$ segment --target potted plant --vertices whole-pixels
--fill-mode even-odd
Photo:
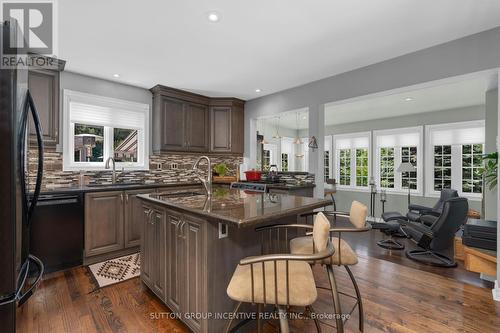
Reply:
[[[224,163],[218,163],[220,164],[216,164],[213,168],[213,172],[214,176],[213,178],[214,182],[219,183],[230,183],[236,181],[236,177],[228,176],[229,170],[228,166]]]
[[[483,162],[483,166],[480,171],[483,177],[483,188],[481,213],[481,217],[484,218],[485,206],[485,188],[487,187],[491,191],[497,186],[498,172],[498,151],[493,153],[486,154],[482,156]]]

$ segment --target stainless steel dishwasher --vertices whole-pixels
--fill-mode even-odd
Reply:
[[[83,261],[84,239],[84,220],[83,197],[82,193],[73,193],[69,194],[50,194],[40,195],[37,205],[37,209],[34,214],[30,234],[30,251],[44,263],[47,272],[55,271],[76,266],[81,265]]]

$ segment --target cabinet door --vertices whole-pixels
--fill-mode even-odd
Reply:
[[[162,102],[161,112],[162,116],[161,137],[161,149],[168,151],[181,151],[186,150],[187,142],[185,132],[186,121],[184,103],[175,99],[162,98]]]
[[[188,103],[185,104],[187,120],[186,133],[187,131],[187,140],[188,150],[198,152],[204,152],[208,151],[209,131],[209,124],[208,109],[206,106],[202,105]]]
[[[141,234],[142,228],[144,211],[142,203],[137,197],[138,194],[144,194],[153,193],[155,189],[149,189],[145,190],[133,190],[125,192],[125,213],[124,217],[125,221],[124,236],[124,244],[125,248],[127,248],[140,245]]]
[[[210,146],[212,152],[231,152],[231,107],[212,107],[210,111],[211,117],[211,124],[210,128],[211,136],[211,148]]]
[[[153,219],[153,212],[152,208],[147,206],[143,206],[142,230],[141,253],[141,279],[148,287],[153,288],[153,273],[155,249],[154,250],[155,244],[155,229]]]
[[[181,258],[182,250],[181,246],[182,242],[179,229],[180,229],[182,222],[181,215],[167,210],[166,215],[167,240],[166,245],[167,261],[166,259],[167,267],[166,272],[167,270],[166,284],[167,288],[166,299],[167,306],[174,312],[179,312],[181,308],[181,299],[182,291],[181,287],[182,281],[185,277],[184,277],[180,268],[182,262]]]
[[[30,70],[28,76],[28,86],[36,107],[40,120],[43,132],[44,143],[48,145],[54,145],[58,143],[59,119],[59,72],[47,70]],[[32,118],[30,116],[29,127],[30,139],[32,142],[36,142],[36,133]]]
[[[153,262],[152,272],[153,290],[160,299],[165,300],[166,290],[166,276],[165,272],[166,266],[166,244],[167,238],[166,217],[164,211],[154,209],[152,216],[152,223],[154,231],[154,248],[154,253],[152,254]]]
[[[86,194],[85,201],[85,252],[86,256],[90,256],[102,254],[117,250],[123,249],[124,245],[123,228],[124,230],[123,211],[123,203],[124,197],[122,191],[109,191],[111,192],[90,193]]]
[[[183,297],[182,310],[183,313],[202,313],[206,312],[206,303],[207,298],[206,291],[206,275],[207,271],[206,262],[206,253],[202,250],[205,248],[206,228],[206,222],[197,218],[189,216],[184,216],[184,224],[182,225],[183,253],[183,269],[185,275],[183,289],[184,293]],[[194,318],[190,318],[185,321],[194,331],[199,332],[204,331],[203,327],[207,322]]]
[[[231,153],[244,153],[244,111],[243,107],[233,106],[231,114]]]

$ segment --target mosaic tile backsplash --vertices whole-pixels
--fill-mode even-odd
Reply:
[[[169,154],[150,155],[150,170],[118,172],[118,180],[123,181],[153,183],[163,183],[168,184],[180,182],[186,182],[197,181],[197,177],[191,169],[199,154]],[[42,185],[42,189],[49,189],[80,186],[80,172],[76,171],[63,171],[63,158],[62,153],[56,152],[55,149],[47,149],[44,153],[44,175]],[[242,162],[242,157],[222,155],[218,156],[210,155],[212,161],[212,165],[219,163],[224,163],[228,166],[229,170],[228,176],[236,176],[238,167]],[[84,173],[90,184],[104,184],[111,183],[112,179],[112,171],[85,171]],[[33,189],[36,177],[37,159],[37,150],[30,149],[28,154],[29,162],[29,182],[31,190]],[[174,163],[177,168],[171,168]],[[202,163],[199,168],[204,168]],[[157,166],[161,166],[160,170]]]

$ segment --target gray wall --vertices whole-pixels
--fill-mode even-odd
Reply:
[[[102,96],[126,100],[150,105],[150,113],[152,109],[152,95],[149,90],[115,82],[101,79],[80,74],[64,71],[60,76],[61,102],[60,118],[62,121],[63,113],[62,107],[65,105],[62,100],[63,96],[63,90],[67,89]],[[58,147],[58,151],[62,151],[62,147]],[[152,142],[151,133],[150,134],[150,143]],[[59,133],[63,133],[62,128],[61,128]],[[60,127],[64,122],[60,121]],[[150,115],[150,122],[152,118]]]
[[[344,124],[325,127],[325,135],[343,134],[368,131],[418,126],[444,123],[464,121],[480,120],[485,119],[485,105],[475,106],[430,112],[419,114],[396,117]],[[346,191],[342,190],[336,197],[337,205],[340,210],[349,210],[351,202],[355,200],[362,202],[369,206],[371,196],[367,193],[356,191]],[[407,195],[397,194],[388,194],[385,209],[387,211],[395,211],[404,212],[407,207]],[[412,202],[428,206],[433,206],[437,199],[433,197],[425,197],[412,195]],[[470,207],[479,211],[481,210],[481,201],[468,200]],[[377,196],[376,212],[376,216],[380,216],[381,212],[381,204]],[[489,204],[496,208],[496,203],[494,202]],[[496,133],[496,123],[494,123],[494,130]]]
[[[498,89],[487,91],[486,96],[485,116],[486,120],[485,131],[485,153],[497,152],[496,141],[498,130]],[[496,220],[497,214],[498,197],[496,188],[490,191],[488,187],[485,190],[485,219]]]

